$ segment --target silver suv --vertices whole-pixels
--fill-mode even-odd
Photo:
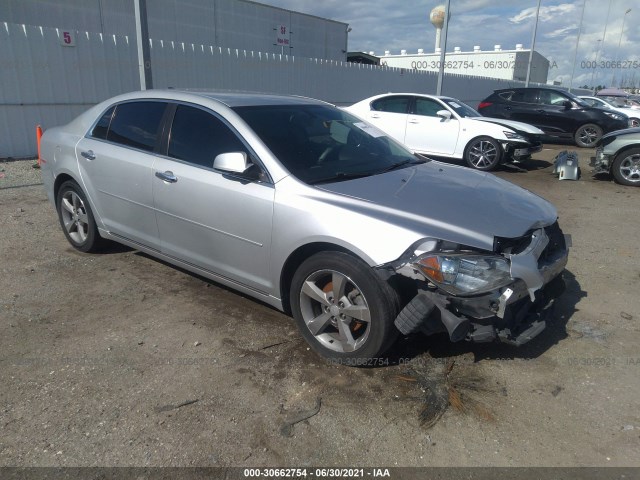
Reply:
[[[562,274],[568,253],[554,207],[542,198],[490,174],[416,157],[376,128],[324,102],[299,97],[153,90],[122,95],[98,104],[67,125],[47,130],[42,139],[42,174],[48,197],[56,208],[64,234],[75,248],[84,252],[98,251],[106,240],[120,242],[245,293],[293,315],[305,339],[321,355],[340,360],[369,359],[381,356],[399,334],[448,332],[452,341],[525,343],[545,328],[544,309],[562,291]]]

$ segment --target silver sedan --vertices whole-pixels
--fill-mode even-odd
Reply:
[[[57,210],[63,232],[72,246],[83,252],[98,252],[108,240],[119,242],[243,292],[293,315],[307,342],[321,355],[354,364],[383,355],[399,334],[447,332],[452,341],[499,341],[520,345],[545,329],[544,313],[562,290],[562,274],[568,253],[555,208],[545,200],[495,176],[414,156],[382,131],[326,103],[302,97],[152,90],[122,95],[96,105],[65,126],[47,129],[41,143],[42,174],[48,197]]]

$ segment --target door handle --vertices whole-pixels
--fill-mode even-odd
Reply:
[[[371,118],[380,118],[380,115],[378,114],[371,114]]]
[[[164,172],[155,172],[155,176],[168,183],[175,183],[179,180],[178,179],[171,171],[168,171]]]
[[[96,157],[93,151],[91,150],[87,150],[89,151],[81,151],[81,155],[85,158],[89,160],[94,160]]]
[[[541,114],[548,113],[544,110],[537,110],[537,113],[543,113]]]
[[[508,106],[507,107],[506,105],[505,110],[510,110],[508,111],[512,110],[512,108]]]

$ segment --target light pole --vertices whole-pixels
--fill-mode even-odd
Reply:
[[[528,62],[526,78],[525,87],[529,87],[531,68],[533,53],[535,47],[535,43],[537,31],[539,17],[539,13],[541,2],[541,0],[538,0],[535,21],[534,28],[532,38],[532,43]]]
[[[447,0],[445,11],[444,21],[442,33],[442,44],[440,56],[440,66],[437,80],[436,95],[441,95],[444,74],[445,60],[447,42],[448,26],[448,22],[450,15],[450,6],[451,0]]]
[[[577,58],[579,44],[581,33],[584,15],[585,10],[586,6],[586,0],[584,0],[583,5],[582,13],[577,37],[576,46],[574,57],[572,72],[570,82],[569,89],[569,93],[571,93],[573,82],[574,77]]]
[[[627,14],[631,12],[631,7],[624,12],[623,19],[618,46],[616,52],[615,61],[617,62],[618,57],[622,39],[624,28],[626,17]],[[616,73],[615,66],[614,65],[613,70],[611,84],[612,88],[614,86],[615,76],[615,71]]]
[[[594,69],[592,73],[592,83],[593,81],[593,74],[598,67],[598,65],[597,65],[600,52],[605,42],[606,38],[606,34],[608,22],[610,15],[612,0],[610,0],[609,3],[606,20],[605,21],[605,25],[603,35],[601,43],[599,43],[598,51],[596,55],[596,57]],[[595,88],[594,86],[594,94],[596,93]]]
[[[136,38],[140,84],[140,89],[144,90],[153,88],[148,29],[147,16],[146,0],[134,0],[134,7],[136,27]]]
[[[594,63],[592,67],[592,73],[590,82],[592,85],[594,95],[595,94],[596,88],[593,84],[594,76],[595,71],[597,66],[598,58],[600,52],[600,48],[602,40],[603,39],[599,39],[597,40],[598,46],[596,51],[596,55]]]

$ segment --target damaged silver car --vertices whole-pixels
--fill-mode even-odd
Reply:
[[[48,129],[41,140],[42,174],[48,197],[58,212],[61,228],[71,245],[83,252],[97,252],[107,240],[119,242],[235,289],[293,315],[305,339],[320,354],[333,359],[369,359],[381,356],[399,334],[448,332],[451,341],[525,343],[545,329],[544,311],[563,290],[562,272],[568,259],[567,242],[557,222],[556,208],[538,196],[490,174],[416,157],[377,128],[324,102],[298,97],[169,90],[151,90],[118,96],[92,108],[65,126]]]

